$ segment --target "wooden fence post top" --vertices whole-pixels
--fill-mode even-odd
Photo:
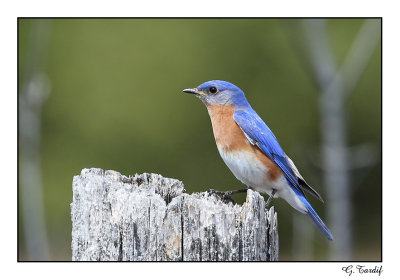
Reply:
[[[272,261],[278,260],[278,242],[277,217],[273,207],[266,209],[263,197],[255,191],[248,190],[246,202],[241,205],[224,202],[217,196],[206,192],[187,194],[182,181],[148,173],[126,177],[115,171],[92,168],[82,170],[81,174],[73,178],[73,201],[71,205],[72,227],[72,260],[157,261]]]

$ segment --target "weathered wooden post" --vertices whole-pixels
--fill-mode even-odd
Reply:
[[[82,170],[81,175],[73,177],[73,201],[71,205],[72,223],[72,260],[77,261],[246,261],[278,261],[278,243],[277,216],[273,208],[265,209],[265,201],[259,193],[248,189],[246,202],[242,206],[223,202],[218,196],[202,193],[186,194],[183,183],[178,180],[165,178],[157,174],[144,174],[126,177],[117,172],[93,168]]]

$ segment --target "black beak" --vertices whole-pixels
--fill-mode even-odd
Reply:
[[[183,92],[191,94],[198,94],[199,92],[197,88],[187,88],[189,89],[184,89]]]

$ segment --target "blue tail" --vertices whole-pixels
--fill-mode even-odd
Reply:
[[[333,240],[333,237],[328,227],[327,227],[307,200],[304,195],[297,190],[295,190],[296,193],[301,200],[305,205],[308,211],[307,210],[307,214],[313,221],[320,230],[329,240]]]

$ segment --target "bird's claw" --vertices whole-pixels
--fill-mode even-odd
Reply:
[[[228,191],[224,193],[221,198],[225,203],[229,203],[230,202],[234,204],[236,204],[236,203],[232,197],[231,194],[232,196],[232,192]]]
[[[211,195],[219,195],[224,202],[227,203],[232,202],[234,204],[236,203],[231,196],[232,195],[232,191],[218,191],[214,189],[209,189],[211,190],[207,190],[206,192]]]
[[[205,192],[211,195],[216,194],[216,190],[214,189],[210,189]]]

